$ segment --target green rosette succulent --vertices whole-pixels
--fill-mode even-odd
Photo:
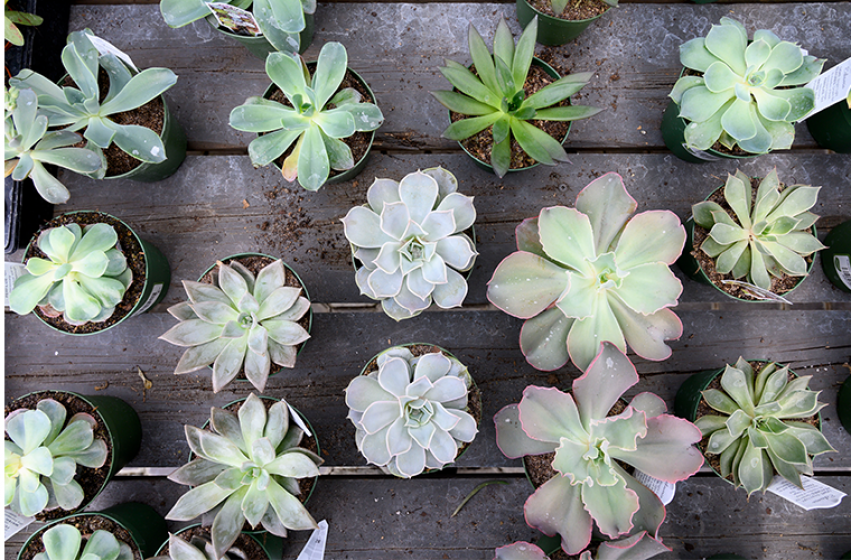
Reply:
[[[825,61],[809,55],[796,44],[780,40],[773,32],[763,29],[755,31],[753,41],[748,41],[747,31],[740,22],[726,17],[712,27],[706,37],[689,40],[680,47],[680,57],[682,65],[702,75],[683,75],[676,83],[670,96],[680,109],[679,115],[688,122],[684,132],[686,146],[691,149],[708,150],[717,142],[731,150],[736,147],[754,154],[763,154],[772,150],[790,148],[794,138],[794,123],[808,114],[814,107],[814,91],[803,86],[820,74]]]
[[[53,509],[73,510],[81,504],[85,497],[83,489],[74,478],[77,466],[100,468],[105,464],[109,453],[106,444],[102,439],[94,438],[94,429],[97,425],[95,418],[85,413],[77,413],[66,422],[66,409],[62,404],[52,399],[45,399],[38,402],[35,410],[18,409],[10,413],[5,419],[5,430],[8,438],[4,442],[4,472],[5,504],[17,513],[28,517]]]
[[[96,530],[91,535],[87,535],[85,546],[83,546],[83,535],[75,526],[67,524],[59,524],[46,530],[41,538],[45,550],[33,556],[33,560],[133,560],[135,556],[130,546],[126,543],[120,541],[110,532],[103,530]]]
[[[722,414],[705,414],[694,422],[708,440],[704,451],[720,456],[720,475],[732,478],[734,485],[744,487],[750,497],[753,492],[766,490],[776,473],[801,488],[800,474],[813,475],[812,456],[835,451],[818,428],[804,421],[814,416],[827,405],[818,401],[819,392],[809,390],[808,385],[811,376],[802,376],[789,380],[790,372],[789,367],[771,363],[765,364],[756,370],[745,360],[740,357],[735,366],[727,365],[720,379],[721,389],[709,389],[702,392],[703,400],[713,409]]]
[[[649,535],[645,530],[630,537],[617,540],[600,543],[596,551],[585,550],[578,556],[576,560],[648,560],[660,554],[671,550],[660,541]],[[527,542],[519,542],[496,549],[495,560],[548,560],[548,556],[537,546]]]
[[[151,560],[249,560],[249,555],[243,550],[235,546],[230,547],[225,551],[224,555],[220,557],[216,555],[212,542],[208,539],[201,536],[193,536],[188,542],[179,536],[170,533],[168,541],[168,555],[163,555],[152,558]]]

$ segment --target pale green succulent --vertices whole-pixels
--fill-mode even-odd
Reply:
[[[722,415],[708,414],[700,417],[694,422],[708,440],[705,451],[720,456],[720,474],[725,477],[731,477],[735,485],[744,487],[749,495],[759,490],[765,491],[776,473],[801,488],[800,474],[813,475],[811,456],[835,451],[818,428],[806,422],[797,421],[815,416],[827,404],[818,402],[819,392],[809,391],[808,384],[812,376],[802,376],[789,380],[789,368],[771,362],[755,371],[751,364],[740,357],[735,366],[727,365],[720,379],[721,389],[708,389],[702,393],[706,403]]]
[[[256,276],[235,259],[229,264],[218,262],[217,284],[183,281],[189,300],[168,308],[169,314],[182,321],[164,333],[160,338],[178,346],[188,347],[176,366],[175,374],[188,373],[209,366],[213,369],[212,379],[214,392],[218,392],[234,379],[241,370],[258,391],[263,391],[273,363],[290,369],[295,366],[298,346],[311,336],[298,322],[310,309],[310,301],[302,295],[302,288],[285,287],[286,273],[283,261],[278,260],[264,267]]]
[[[221,558],[216,555],[211,541],[200,536],[193,536],[188,542],[179,536],[170,533],[168,543],[168,555],[157,556],[150,560],[250,560],[246,552],[234,546],[227,549]]]
[[[35,410],[17,409],[5,418],[5,428],[8,439],[4,441],[4,474],[5,504],[17,513],[29,517],[50,509],[73,510],[81,504],[84,498],[84,490],[74,478],[77,466],[100,468],[106,463],[108,451],[105,441],[94,437],[94,429],[97,425],[95,418],[85,413],[77,413],[66,422],[66,409],[62,404],[52,399],[43,399],[37,403]]]
[[[58,524],[46,530],[41,538],[44,548],[44,552],[40,552],[34,556],[33,560],[134,560],[134,553],[130,546],[126,543],[120,541],[110,532],[103,530],[97,530],[87,537],[85,545],[81,548],[83,536],[75,526],[67,524]]]
[[[690,123],[685,128],[685,142],[688,149],[707,150],[718,142],[730,150],[737,146],[746,152],[761,154],[771,150],[791,148],[794,137],[794,123],[808,114],[814,107],[814,91],[803,86],[820,74],[825,61],[809,55],[796,44],[780,40],[773,32],[763,29],[755,31],[753,40],[749,42],[747,32],[742,24],[732,18],[721,18],[719,25],[713,25],[706,37],[689,40],[680,47],[680,57],[682,65],[703,75],[682,76],[676,83],[670,96],[680,109],[680,116]]]
[[[647,211],[629,218],[638,205],[627,192],[622,179],[617,173],[608,173],[593,181],[580,192],[574,208],[558,207],[543,208],[539,217],[526,220],[516,228],[518,250],[500,263],[488,285],[488,299],[507,314],[527,320],[520,333],[520,346],[528,362],[535,368],[548,371],[558,369],[570,359],[581,370],[585,370],[599,350],[600,341],[610,341],[625,353],[627,345],[647,360],[662,361],[672,353],[664,341],[679,338],[683,324],[670,308],[676,305],[683,286],[668,267],[680,256],[687,235],[678,217],[669,211]]]
[[[74,223],[42,231],[38,237],[37,246],[48,258],[30,257],[26,263],[27,273],[18,278],[9,297],[10,310],[22,315],[30,313],[37,306],[48,316],[55,317],[61,315],[66,322],[76,326],[88,323],[102,322],[111,317],[132,281],[132,273],[123,254],[117,247],[118,237],[114,227],[104,223],[82,226]]]
[[[723,274],[730,274],[737,279],[746,277],[748,282],[764,290],[771,290],[772,277],[808,275],[808,265],[804,257],[825,248],[812,233],[812,226],[819,217],[809,211],[816,203],[820,188],[806,185],[792,185],[782,189],[775,168],[761,181],[754,200],[750,178],[740,171],[728,176],[724,189],[724,199],[734,213],[733,217],[716,202],[705,201],[693,206],[694,222],[709,231],[709,235],[701,245],[701,250],[715,260],[716,270]]]
[[[355,163],[351,150],[341,139],[350,137],[356,132],[374,131],[384,122],[383,114],[375,104],[362,101],[362,95],[352,88],[345,88],[337,92],[347,72],[347,54],[344,46],[336,41],[323,44],[312,78],[301,56],[282,53],[271,53],[266,60],[266,73],[289,101],[290,106],[260,97],[249,97],[244,104],[232,110],[229,125],[240,131],[264,133],[249,144],[249,155],[255,168],[275,162],[295,142],[294,148],[282,166],[282,177],[291,182],[297,179],[302,188],[313,191],[318,190],[328,179],[331,169],[340,171],[353,168]]]
[[[585,550],[578,556],[577,560],[648,560],[660,554],[671,550],[660,541],[649,535],[645,530],[629,537],[600,543],[596,551]],[[547,555],[537,546],[524,541],[497,548],[494,560],[548,560]]]
[[[300,493],[298,479],[318,476],[322,460],[317,454],[298,446],[305,434],[290,417],[290,408],[285,401],[276,402],[267,410],[260,398],[251,393],[236,414],[212,407],[210,425],[212,431],[185,425],[185,430],[190,449],[197,457],[167,477],[175,482],[193,487],[179,499],[166,516],[169,520],[188,521],[202,515],[212,519],[211,537],[216,558],[220,558],[234,543],[246,522],[253,529],[259,524],[272,534],[285,537],[288,530],[316,529],[318,525],[296,496]]]
[[[102,158],[102,151],[114,143],[131,157],[147,163],[160,163],[166,159],[165,148],[158,134],[149,128],[137,125],[120,125],[109,119],[110,115],[136,109],[158,97],[176,83],[177,78],[172,71],[164,68],[149,68],[138,73],[133,72],[114,54],[100,54],[90,38],[94,37],[90,29],[71,33],[62,54],[63,65],[77,87],[62,86],[27,68],[9,81],[11,85],[20,89],[31,88],[38,96],[39,114],[47,117],[49,128],[63,127],[65,131],[78,131],[84,129],[83,136],[88,142],[86,147]],[[109,90],[104,100],[100,100],[98,78],[100,67],[109,75]],[[104,166],[91,176],[102,179],[107,170]]]

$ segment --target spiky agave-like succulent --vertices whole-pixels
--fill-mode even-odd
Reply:
[[[625,352],[627,345],[644,358],[659,361],[670,357],[671,350],[664,341],[679,338],[683,324],[669,308],[676,305],[683,286],[668,267],[680,256],[687,235],[678,217],[669,211],[649,211],[630,217],[638,205],[627,192],[622,179],[617,173],[609,173],[593,181],[580,192],[574,208],[558,207],[543,208],[538,218],[527,219],[516,228],[518,250],[500,263],[488,285],[488,298],[497,307],[513,316],[528,319],[521,330],[520,346],[528,362],[535,368],[548,371],[559,368],[570,359],[580,370],[585,370],[599,350],[600,341],[609,341]]]
[[[670,551],[670,549],[658,540],[649,535],[645,530],[632,536],[614,541],[601,542],[595,553],[587,549],[578,556],[578,560],[648,560],[659,554]],[[547,555],[537,546],[524,541],[497,548],[494,560],[548,560]]]
[[[18,314],[28,314],[37,306],[48,316],[61,316],[70,325],[81,325],[91,322],[102,322],[110,317],[132,281],[132,274],[125,257],[117,247],[118,237],[114,227],[104,223],[82,226],[73,223],[43,231],[38,237],[37,246],[49,258],[31,257],[26,262],[27,273],[18,278],[9,296],[10,308]]]
[[[159,338],[179,346],[188,347],[176,366],[175,374],[188,373],[212,365],[213,391],[218,392],[234,379],[241,370],[258,391],[263,391],[273,363],[290,368],[295,366],[298,345],[308,339],[310,335],[298,322],[310,310],[310,301],[302,295],[302,288],[285,287],[286,271],[282,260],[278,260],[264,267],[256,276],[235,259],[229,264],[218,262],[217,284],[183,281],[189,300],[168,308],[170,314],[181,321]]]
[[[552,464],[556,475],[537,489],[525,503],[525,516],[528,524],[549,535],[560,534],[563,550],[569,554],[578,554],[589,544],[594,523],[603,534],[611,538],[646,530],[654,539],[666,514],[658,497],[624,470],[617,461],[634,467],[655,478],[670,482],[681,481],[697,472],[703,461],[702,454],[692,445],[701,439],[700,431],[691,422],[666,414],[665,401],[650,393],[640,393],[616,416],[607,415],[625,392],[639,381],[639,376],[629,359],[613,344],[604,342],[585,374],[573,382],[572,395],[564,393],[555,388],[527,387],[520,403],[506,406],[494,418],[499,449],[510,458],[556,452]]]
[[[235,546],[229,547],[221,558],[216,555],[212,542],[208,539],[197,535],[192,537],[188,542],[179,536],[174,534],[170,533],[168,543],[169,548],[168,555],[163,555],[152,558],[151,560],[248,560],[248,556],[245,551]]]
[[[819,392],[809,390],[808,385],[811,376],[802,376],[789,380],[789,367],[771,363],[765,364],[756,372],[749,362],[740,357],[735,366],[727,365],[721,377],[721,389],[709,389],[703,392],[703,398],[708,405],[722,414],[706,414],[694,422],[708,440],[705,452],[720,455],[720,474],[725,477],[732,475],[734,485],[744,487],[749,495],[758,490],[765,491],[776,472],[801,488],[800,474],[812,475],[812,456],[835,451],[817,427],[802,421],[815,415],[827,404],[818,402]]]
[[[254,529],[259,523],[270,533],[283,537],[291,530],[316,529],[318,525],[297,497],[300,492],[297,478],[317,477],[322,459],[316,454],[299,446],[305,433],[291,419],[288,404],[284,401],[276,402],[267,410],[259,397],[252,393],[241,406],[237,414],[212,407],[210,424],[212,431],[185,425],[185,430],[190,449],[197,457],[167,477],[174,482],[194,487],[179,499],[166,516],[168,520],[189,521],[198,516],[213,517],[211,535],[216,558],[220,558],[234,543],[246,522]]]
[[[428,353],[416,357],[406,347],[392,347],[377,356],[377,371],[354,378],[346,389],[346,402],[350,410],[348,417],[356,427],[356,441],[358,448],[370,463],[386,467],[394,475],[407,478],[415,476],[427,469],[440,469],[455,460],[458,450],[462,444],[472,442],[478,430],[476,421],[467,410],[469,390],[473,382],[466,367],[458,360],[441,352]]]
[[[84,498],[84,490],[74,478],[78,465],[94,468],[101,468],[107,460],[108,450],[105,441],[94,437],[95,418],[85,413],[77,413],[66,423],[66,408],[54,399],[43,399],[37,403],[36,409],[16,409],[5,418],[5,428],[8,439],[4,441],[4,469],[5,505],[21,515],[32,516],[47,510],[58,508],[73,510],[81,504]]]
[[[418,315],[434,301],[441,308],[460,307],[467,293],[466,279],[458,271],[469,271],[474,264],[476,255],[474,243],[464,232],[473,225],[476,215],[472,198],[456,192],[458,185],[455,175],[439,167],[408,174],[399,182],[378,177],[367,191],[368,206],[358,206],[351,209],[343,219],[345,235],[352,245],[355,257],[363,265],[357,268],[356,281],[363,295],[381,301],[386,314],[398,321]]]
[[[127,543],[120,541],[110,532],[103,530],[97,530],[87,537],[85,546],[81,549],[83,534],[73,525],[60,523],[46,530],[41,538],[44,548],[44,552],[40,552],[34,556],[33,560],[133,560],[134,556],[133,550]]]
[[[808,264],[803,257],[825,248],[812,233],[812,226],[819,217],[809,211],[816,203],[820,188],[807,185],[791,185],[781,190],[781,185],[775,168],[760,182],[754,201],[750,178],[740,171],[728,176],[724,188],[724,198],[735,215],[735,219],[716,202],[704,201],[693,206],[694,222],[709,231],[709,235],[701,245],[701,250],[715,260],[717,272],[739,278],[746,277],[748,282],[765,290],[771,290],[772,277],[791,276],[808,276]]]
[[[750,153],[761,154],[772,150],[790,148],[794,138],[794,123],[808,114],[814,107],[814,91],[803,86],[820,74],[825,61],[809,55],[796,44],[781,40],[771,31],[763,29],[755,31],[753,40],[749,42],[747,31],[739,21],[724,17],[705,36],[689,40],[680,47],[680,62],[687,68],[703,74],[699,76],[683,76],[676,83],[670,96],[680,109],[680,116],[689,122],[684,131],[687,148],[706,150],[718,142],[730,150],[737,146]]]

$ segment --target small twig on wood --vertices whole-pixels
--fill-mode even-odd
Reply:
[[[472,497],[482,489],[487,486],[495,484],[507,485],[509,482],[502,480],[495,480],[486,482],[480,484],[472,490],[458,506],[455,510],[450,517],[456,516],[460,511]]]
[[[146,391],[152,388],[153,385],[151,381],[146,377],[144,373],[138,365],[137,370],[140,378],[141,378],[143,385],[143,402],[146,402]]]

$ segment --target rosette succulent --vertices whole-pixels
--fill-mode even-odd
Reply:
[[[789,367],[771,363],[765,364],[757,369],[740,357],[735,366],[727,365],[720,379],[721,389],[710,389],[703,391],[703,400],[713,409],[721,414],[706,414],[697,419],[695,423],[707,440],[705,452],[720,456],[720,475],[731,478],[736,486],[743,486],[749,495],[759,490],[764,492],[772,480],[775,472],[801,488],[800,474],[812,475],[812,456],[835,451],[818,428],[804,420],[816,415],[827,404],[818,402],[819,392],[809,390],[808,383],[812,376],[790,377]]]
[[[578,556],[578,560],[648,560],[662,553],[670,551],[670,549],[654,538],[643,531],[630,537],[618,540],[600,543],[596,551],[585,550]],[[548,560],[547,555],[537,546],[524,541],[497,548],[494,560]]]
[[[5,504],[17,513],[29,517],[51,509],[73,510],[81,504],[84,498],[84,490],[74,478],[77,466],[100,468],[105,464],[109,453],[106,444],[102,439],[94,438],[94,429],[97,425],[95,418],[85,413],[76,413],[66,422],[66,408],[54,399],[43,399],[37,403],[35,410],[18,409],[10,413],[5,420],[6,435],[4,469]]]
[[[609,173],[593,181],[579,193],[574,208],[558,207],[544,208],[538,217],[524,221],[516,229],[518,251],[510,255],[500,263],[488,285],[488,298],[496,306],[512,316],[528,319],[521,330],[520,346],[528,362],[535,368],[548,371],[560,368],[570,359],[580,370],[585,370],[599,350],[600,341],[610,341],[625,353],[627,345],[646,359],[662,361],[672,353],[664,341],[679,338],[683,325],[670,308],[676,305],[683,286],[668,267],[680,256],[687,235],[678,217],[669,211],[647,211],[629,218],[638,205],[627,192],[621,177],[615,173]]]
[[[820,188],[807,185],[794,185],[783,188],[774,169],[762,180],[754,196],[750,178],[740,171],[728,176],[724,188],[724,200],[732,211],[732,215],[717,202],[705,201],[693,206],[694,222],[709,231],[709,235],[700,246],[701,250],[715,260],[717,273],[730,274],[734,279],[746,278],[749,283],[765,290],[771,290],[773,277],[792,276],[807,276],[809,266],[804,257],[826,247],[812,234],[812,226],[819,217],[809,211],[816,203]]]
[[[212,542],[208,539],[201,536],[193,536],[188,542],[179,536],[170,533],[168,543],[168,555],[160,555],[150,560],[248,560],[249,556],[246,552],[235,546],[229,547],[221,558],[216,555]]]
[[[588,546],[594,526],[604,535],[612,539],[645,530],[655,538],[665,515],[664,507],[658,497],[624,470],[621,464],[629,465],[655,478],[669,482],[684,480],[698,471],[703,461],[701,453],[692,445],[701,439],[700,431],[691,422],[666,414],[665,401],[650,393],[640,393],[618,414],[607,416],[625,392],[639,381],[638,373],[625,355],[612,344],[604,341],[599,353],[583,375],[573,382],[572,395],[564,393],[555,388],[527,387],[520,403],[507,406],[495,415],[498,447],[510,458],[555,452],[552,466],[557,474],[537,489],[527,500],[524,508],[527,523],[549,535],[560,534],[563,549],[568,554],[578,554]]]
[[[258,391],[263,391],[273,363],[290,369],[295,366],[298,346],[311,336],[298,322],[310,310],[310,301],[302,295],[302,288],[285,287],[286,273],[283,261],[278,260],[268,265],[255,275],[235,259],[229,264],[217,262],[216,284],[186,281],[182,282],[190,300],[168,308],[170,314],[181,321],[159,338],[187,349],[176,366],[175,374],[189,373],[211,365],[214,392],[220,391],[242,371]]]
[[[814,91],[803,86],[820,74],[825,61],[809,55],[796,44],[780,40],[773,32],[763,29],[755,31],[753,41],[748,41],[747,31],[740,22],[726,17],[712,27],[706,37],[689,40],[680,47],[680,58],[683,66],[701,75],[683,75],[676,83],[670,96],[680,109],[679,115],[689,123],[685,129],[685,142],[688,149],[707,150],[717,142],[731,150],[736,146],[749,153],[762,154],[771,150],[791,148],[794,137],[794,123],[808,114],[814,107]]]
[[[478,430],[476,420],[467,410],[469,392],[473,382],[467,368],[455,358],[440,352],[427,353],[416,357],[406,347],[391,347],[376,358],[378,369],[368,374],[355,377],[346,389],[346,403],[350,409],[348,417],[356,427],[356,441],[358,448],[370,463],[387,468],[393,475],[410,479],[427,469],[439,469],[454,461],[459,449],[463,444],[472,442]]]
[[[82,549],[83,535],[75,526],[68,524],[59,524],[46,530],[41,538],[44,548],[44,552],[40,552],[34,556],[32,560],[131,560],[135,557],[132,549],[128,544],[120,541],[110,532],[103,530],[97,530],[86,536],[86,542]]]
[[[300,493],[298,479],[318,476],[321,459],[317,454],[299,446],[305,434],[290,418],[291,410],[286,401],[278,401],[267,410],[260,398],[251,393],[236,414],[212,407],[210,426],[213,431],[185,426],[186,437],[195,458],[168,476],[169,480],[193,487],[180,498],[166,516],[169,520],[188,521],[202,515],[212,519],[211,535],[215,557],[220,558],[234,543],[246,522],[253,529],[260,523],[266,531],[284,538],[290,530],[316,529],[318,525],[296,496]]]
[[[131,285],[132,275],[125,257],[117,247],[118,237],[114,227],[104,223],[81,226],[74,223],[42,231],[38,237],[37,246],[48,258],[30,257],[26,263],[27,273],[18,278],[9,297],[10,308],[19,315],[28,314],[37,306],[49,317],[61,316],[70,325],[81,325],[91,322],[102,322],[112,316],[116,305],[122,301],[125,291]]]
[[[466,279],[459,272],[471,270],[477,255],[473,241],[463,232],[472,227],[476,217],[473,198],[456,192],[458,184],[453,174],[439,167],[407,174],[400,182],[377,178],[367,192],[368,206],[353,207],[342,220],[346,237],[352,245],[354,256],[360,263],[356,273],[356,282],[362,294],[380,301],[386,314],[398,321],[418,315],[434,301],[441,308],[460,307],[467,293]]]

